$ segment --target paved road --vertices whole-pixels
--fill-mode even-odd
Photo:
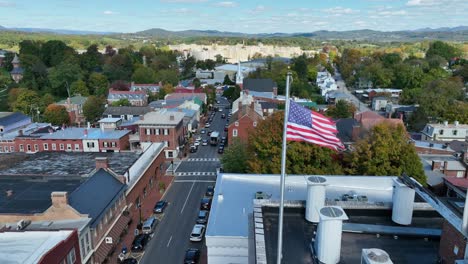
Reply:
[[[217,153],[218,147],[207,145],[209,146],[199,146],[197,153],[191,153],[175,168],[175,180],[166,194],[164,199],[168,201],[169,205],[162,216],[162,219],[156,230],[153,238],[148,245],[140,264],[163,264],[182,263],[184,258],[186,248],[197,248],[202,250],[202,254],[201,263],[207,263],[206,258],[206,248],[205,241],[195,243],[189,241],[189,237],[197,216],[200,204],[200,199],[204,196],[207,186],[214,185],[216,178],[216,168],[220,167],[219,159],[221,155]],[[209,129],[216,131],[220,131],[220,136],[223,136],[225,132],[223,130],[226,123],[226,119],[221,119],[221,113],[227,114],[229,110],[223,107],[223,112],[217,112]],[[227,105],[228,101],[218,97],[221,104]],[[201,137],[208,139],[207,134],[202,134]]]
[[[355,105],[359,112],[371,111],[367,106],[365,103],[360,102],[360,100],[353,94],[351,92],[346,86],[346,85],[341,75],[338,70],[338,69],[335,68],[335,75],[334,77],[337,81],[337,85],[339,86],[339,90],[349,95],[350,97],[351,102]]]

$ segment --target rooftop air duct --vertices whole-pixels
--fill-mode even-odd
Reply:
[[[317,223],[319,222],[319,212],[321,208],[325,206],[325,201],[326,185],[328,185],[324,177],[315,176],[311,176],[307,178],[308,188],[308,192],[306,204],[306,210],[305,217],[307,221]]]
[[[340,260],[341,245],[342,229],[342,220],[348,220],[347,215],[341,207],[333,206],[327,206],[320,209],[320,221],[318,225],[317,233],[315,241],[315,251],[320,262],[326,264],[337,264]]]

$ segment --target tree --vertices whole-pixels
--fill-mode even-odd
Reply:
[[[89,122],[93,122],[100,118],[105,109],[104,104],[105,100],[101,97],[93,96],[89,96],[83,106],[83,114]]]
[[[231,86],[228,88],[223,92],[223,96],[227,98],[232,102],[236,100],[236,99],[240,97],[240,92],[241,90],[239,86],[237,85],[235,86]]]
[[[110,105],[115,106],[131,106],[131,104],[128,99],[124,98],[122,99],[121,99],[117,101],[112,102],[112,104]]]
[[[75,52],[73,48],[68,47],[65,43],[59,40],[49,40],[42,45],[41,54],[42,52],[42,60],[47,67],[54,67],[60,64],[65,61],[67,57],[75,56]]]
[[[83,78],[83,74],[81,69],[78,64],[74,64],[67,62],[63,62],[59,65],[51,69],[49,74],[49,78],[51,86],[51,92],[52,94],[60,97],[64,97],[68,96],[67,87],[74,82]]]
[[[156,79],[156,77],[155,72],[150,68],[144,67],[140,67],[136,69],[132,76],[132,81],[136,82],[137,83],[141,83],[145,84],[150,83],[154,83]]]
[[[43,116],[45,121],[54,125],[56,125],[69,124],[70,120],[68,113],[65,107],[65,106],[53,104],[50,104],[46,109]]]
[[[221,159],[222,169],[223,167],[224,172],[229,173],[247,173],[247,160],[249,156],[247,150],[247,145],[236,138],[235,137],[233,143],[226,148],[223,155]]]
[[[77,95],[79,94],[83,96],[87,96],[89,95],[89,91],[88,88],[83,80],[77,80],[70,85],[70,92],[71,96]]]
[[[303,80],[307,79],[308,75],[308,67],[307,58],[304,53],[304,55],[302,55],[293,59],[293,64],[292,68],[297,74],[299,78]]]
[[[54,96],[48,93],[45,93],[41,98],[39,104],[39,110],[43,113],[44,113],[46,109],[49,105],[54,103],[55,101],[55,100]]]
[[[173,70],[161,70],[156,73],[156,80],[164,83],[168,83],[174,86],[178,84],[179,83],[179,79],[176,72]]]
[[[194,78],[192,82],[195,88],[199,88],[201,85],[201,83],[199,79],[198,78]]]
[[[327,111],[326,112],[327,115],[334,118],[352,118],[356,110],[356,108],[353,104],[343,100],[339,100],[336,104],[336,105],[329,107]]]
[[[222,55],[218,54],[214,56],[216,57],[215,58],[216,64],[221,64],[226,63],[226,59],[225,58],[224,59]]]
[[[34,108],[35,111],[35,107],[39,107],[39,104],[40,98],[37,92],[23,88],[21,88],[17,91],[17,97],[12,107],[13,111],[17,112],[21,112],[27,115],[29,115]]]
[[[109,85],[109,83],[106,76],[102,74],[98,73],[93,73],[89,76],[88,83],[88,87],[90,88],[91,94],[93,94],[97,96],[107,96]]]
[[[183,69],[182,74],[182,76],[186,77],[190,77],[194,74],[193,70],[196,64],[196,61],[194,57],[189,55],[182,63],[181,65]]]
[[[404,173],[414,178],[419,182],[424,185],[426,184],[426,177],[421,163],[414,147],[409,140],[406,131],[402,125],[394,125],[385,123],[381,123],[373,128],[365,139],[358,142],[355,146],[355,150],[344,156],[344,161],[347,166],[345,170],[348,174],[355,175],[396,176],[400,176]]]
[[[259,122],[255,130],[250,134],[248,144],[249,157],[248,162],[248,171],[251,173],[276,174],[280,173],[281,163],[282,136],[283,124],[283,112],[277,112],[260,122]],[[342,169],[335,152],[329,149],[302,142],[289,142],[287,148],[287,161],[286,165],[288,174],[342,174]]]
[[[86,52],[80,55],[80,64],[83,69],[89,72],[96,71],[100,71],[102,67],[103,61],[103,55],[99,52],[97,44],[93,44],[88,47]]]
[[[459,56],[461,52],[457,48],[446,43],[441,41],[436,41],[432,43],[431,43],[427,52],[426,53],[426,57],[431,57],[435,55],[441,56],[443,58],[448,61],[453,58]]]
[[[38,41],[30,40],[24,40],[19,43],[19,54],[24,55],[28,54],[29,55],[33,55],[39,58],[40,56],[41,58],[41,53],[42,43]]]
[[[133,70],[133,60],[131,56],[127,53],[125,54],[116,54],[106,59],[106,63],[103,67],[103,72],[111,82],[117,80],[123,80],[130,81]]]
[[[128,91],[130,90],[130,86],[126,81],[120,80],[116,80],[118,81],[114,81],[111,85],[111,87],[113,90],[124,91]]]
[[[158,97],[160,99],[164,99],[164,98],[166,95],[171,93],[175,90],[171,83],[166,83],[168,84],[164,84],[162,88],[159,90]]]
[[[236,84],[232,81],[231,80],[227,74],[226,74],[224,78],[223,85],[233,85]]]

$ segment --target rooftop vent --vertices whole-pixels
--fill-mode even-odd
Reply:
[[[390,259],[389,255],[384,251],[380,249],[374,248],[370,248],[372,249],[364,249],[362,250],[362,254],[361,263],[368,264],[391,264],[393,263]]]
[[[22,230],[28,226],[31,222],[30,220],[25,220],[24,219],[20,220],[17,224],[17,230]]]
[[[268,195],[262,191],[257,191],[255,194],[255,199],[269,199],[271,196]]]

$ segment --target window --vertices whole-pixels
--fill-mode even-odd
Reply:
[[[453,130],[452,132],[454,136],[456,136],[458,132],[457,130]]]
[[[103,142],[103,147],[108,147],[108,142]]]
[[[14,152],[15,150],[13,146],[10,146],[10,152]]]
[[[31,151],[31,145],[28,144],[27,146],[27,150],[28,152]]]
[[[60,144],[60,150],[64,150],[64,144]]]
[[[236,127],[239,126],[239,122],[236,121],[235,124]]]
[[[79,149],[79,144],[74,144],[75,150],[79,150],[80,148]]]
[[[67,259],[67,263],[72,264],[76,262],[75,248],[73,247],[69,253],[68,252]]]
[[[164,135],[169,135],[169,130],[168,129],[164,129]]]
[[[125,120],[125,115],[121,115],[120,118],[123,120]]]
[[[71,144],[67,144],[67,150],[70,151],[72,150]]]
[[[83,260],[86,255],[86,250],[85,245],[84,238],[81,238],[80,241],[80,248],[82,249],[81,252],[81,257]]]
[[[86,252],[89,252],[91,250],[90,237],[89,238],[90,234],[88,232],[85,237],[86,239]]]
[[[87,142],[87,147],[90,148],[94,148],[95,146],[94,142]]]
[[[146,135],[151,135],[151,130],[150,129],[146,129]]]
[[[39,149],[38,144],[35,144],[34,147],[34,149],[36,152],[40,150]]]
[[[45,143],[43,145],[44,150],[48,150],[48,145],[49,144]]]
[[[160,130],[159,129],[155,129],[155,133],[156,135],[160,135]]]
[[[173,151],[168,151],[168,156],[169,158],[173,158]]]
[[[116,147],[116,142],[111,142],[111,146],[113,147]]]
[[[8,147],[6,145],[4,148],[5,153],[6,152],[8,152]]]
[[[143,192],[143,196],[146,197],[147,193],[147,191],[146,187],[144,187]]]
[[[442,128],[439,132],[440,135],[443,135],[444,131]]]
[[[112,115],[109,114],[107,117],[110,118],[112,118]]]
[[[19,147],[21,152],[25,151],[24,150],[24,148],[23,144],[20,144]]]
[[[233,137],[237,137],[238,136],[238,132],[237,129],[233,129]]]
[[[256,127],[257,126],[257,122],[253,122],[253,127]]]
[[[52,150],[56,150],[56,144],[54,143],[52,143]]]

